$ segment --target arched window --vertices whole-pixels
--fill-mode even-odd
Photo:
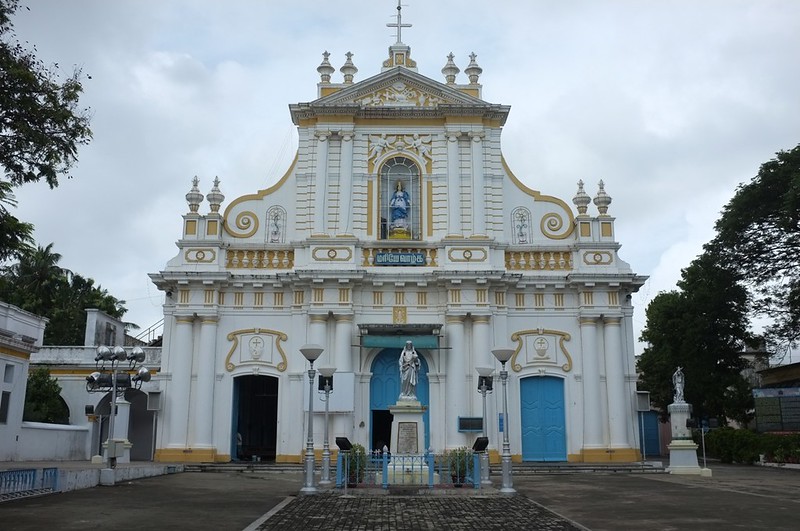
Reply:
[[[380,222],[380,238],[398,240],[421,240],[421,187],[420,168],[410,159],[405,157],[397,156],[386,160],[379,170]]]
[[[512,211],[511,216],[513,235],[512,240],[514,244],[530,244],[531,215],[529,209],[522,207],[517,207]]]

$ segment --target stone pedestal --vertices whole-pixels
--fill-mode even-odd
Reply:
[[[697,458],[697,445],[692,441],[690,428],[685,427],[691,413],[691,405],[684,402],[669,404],[668,409],[670,414],[672,441],[668,446],[670,453],[670,465],[668,469],[670,474],[698,475],[702,474]]]
[[[388,466],[387,480],[390,485],[425,485],[429,482],[430,470],[424,459],[425,447],[425,429],[423,417],[426,407],[416,400],[401,399],[395,405],[388,407],[393,416],[391,432],[391,450],[392,458]],[[378,481],[382,481],[382,474],[379,473]],[[438,482],[437,474],[433,481]]]
[[[424,424],[423,417],[426,407],[416,400],[400,400],[395,405],[388,407],[393,416],[391,432],[391,451],[393,455],[414,454],[421,454],[425,452]]]

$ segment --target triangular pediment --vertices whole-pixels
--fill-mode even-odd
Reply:
[[[432,108],[442,105],[490,106],[487,102],[444,84],[402,67],[398,67],[379,74],[329,95],[323,97],[311,102],[309,106],[330,106],[357,105],[362,108],[381,107],[408,108]]]

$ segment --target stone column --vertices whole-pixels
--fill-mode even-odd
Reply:
[[[170,366],[171,378],[165,397],[168,404],[169,418],[169,448],[188,448],[189,404],[193,351],[193,316],[175,316],[175,338],[172,344]]]
[[[480,132],[474,132],[469,134],[472,140],[471,145],[472,186],[473,190],[471,201],[472,205],[472,234],[486,236],[486,195],[484,170],[483,141],[484,133]]]
[[[313,235],[322,235],[327,234],[327,205],[328,183],[328,140],[330,133],[326,131],[319,131],[315,133],[317,138],[316,161],[314,195],[314,212]]]
[[[125,400],[123,392],[118,392],[116,406],[116,414],[114,428],[113,439],[124,441],[124,454],[117,459],[117,463],[130,463],[130,450],[132,446],[128,438],[130,419],[130,411],[131,403]]]
[[[491,354],[490,333],[489,325],[490,323],[490,316],[486,315],[472,315],[472,329],[473,363],[468,372],[471,377],[472,385],[467,386],[472,397],[471,402],[478,407],[474,411],[478,411],[482,412],[482,397],[477,391],[477,376],[476,367],[487,367],[491,368],[495,366],[493,355]]]
[[[610,446],[614,448],[629,448],[630,444],[628,440],[628,417],[630,406],[626,402],[626,388],[625,373],[621,344],[621,317],[604,317],[604,346],[606,366],[606,381],[608,401]]]
[[[353,372],[352,339],[353,319],[353,315],[346,315],[340,314],[335,316],[336,321],[335,336],[335,356],[337,372],[334,376],[334,392],[346,393],[355,392],[351,389],[344,389],[342,379],[337,379],[337,375]],[[344,436],[353,441],[353,420],[354,412],[349,413],[338,413],[333,415],[333,436]]]
[[[600,383],[598,359],[596,317],[580,317],[580,325],[582,348],[583,372],[582,376],[584,397],[584,449],[603,448],[602,433]]]
[[[339,188],[339,234],[352,234],[352,201],[353,191],[352,187],[353,153],[353,134],[349,132],[342,132],[341,137],[340,185]]]
[[[321,346],[325,349],[322,355],[313,365],[317,368],[328,365],[331,366],[335,365],[335,353],[331,351],[327,343],[327,326],[328,314],[312,314],[308,316],[309,322],[309,334],[308,343],[317,344]]]
[[[461,225],[460,191],[460,183],[461,179],[460,172],[459,150],[458,139],[460,133],[447,133],[447,194],[448,206],[447,210],[448,216],[448,235],[455,236],[463,236],[463,229]]]
[[[466,386],[464,382],[465,374],[464,316],[456,315],[451,315],[446,317],[446,330],[449,349],[446,355],[446,379],[445,384],[446,393],[445,404],[446,448],[453,448],[466,445],[464,434],[458,431],[458,417],[467,414],[463,410],[466,404]]]
[[[203,316],[201,320],[200,340],[195,391],[192,395],[195,403],[194,414],[195,435],[193,447],[204,448],[211,448],[213,444],[213,421],[216,353],[217,317]]]
[[[352,334],[353,316],[340,314],[335,316],[336,321],[335,338],[335,358],[337,371],[344,372],[352,372],[353,368],[352,357]]]

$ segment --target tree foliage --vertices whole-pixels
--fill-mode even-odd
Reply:
[[[91,136],[88,110],[79,108],[79,98],[83,90],[81,69],[76,68],[63,81],[59,80],[58,65],[48,68],[35,55],[16,40],[10,17],[19,7],[19,0],[0,0],[0,91],[0,164],[5,170],[6,179],[14,185],[45,180],[51,188],[57,186],[59,175],[66,174],[76,161],[78,145],[89,143]]]
[[[48,67],[29,50],[16,39],[11,17],[19,8],[19,0],[0,0],[0,166],[4,172],[0,183],[0,261],[19,256],[34,244],[32,237],[33,226],[18,219],[10,213],[8,207],[15,206],[13,187],[43,180],[52,188],[57,187],[59,176],[67,175],[77,159],[78,146],[89,143],[91,136],[89,111],[79,107],[79,98],[83,91],[81,70],[77,67],[61,80],[58,64]]]
[[[740,354],[749,336],[747,328],[748,295],[738,274],[722,266],[717,255],[705,252],[682,271],[682,279],[678,283],[679,290],[661,293],[653,299],[646,310],[647,323],[640,339],[648,343],[637,364],[643,389],[651,392],[651,401],[665,414],[669,404],[673,402],[672,375],[677,367],[682,367],[685,375],[684,399],[693,405],[695,413],[700,416],[712,416],[746,422],[752,403],[747,394],[747,384],[741,374],[745,362]]]
[[[52,345],[82,345],[84,341],[86,316],[85,309],[90,308],[99,309],[112,316],[121,319],[126,312],[123,301],[115,298],[100,286],[95,286],[93,279],[83,277],[59,266],[61,255],[52,251],[53,243],[43,248],[39,247],[25,252],[18,261],[3,269],[0,278],[0,299],[26,310],[49,319],[44,336],[45,343]]]
[[[30,370],[28,378],[23,416],[24,421],[65,424],[69,424],[69,410],[66,404],[60,396],[61,388],[56,379],[51,377],[49,370],[44,367],[37,367]]]
[[[721,254],[729,267],[738,272],[752,290],[755,311],[771,318],[773,325],[768,331],[769,336],[788,342],[796,342],[800,336],[800,145],[791,150],[778,152],[776,158],[763,164],[751,182],[739,186],[733,198],[723,209],[722,215],[716,224],[717,236],[706,248],[713,252]]]

